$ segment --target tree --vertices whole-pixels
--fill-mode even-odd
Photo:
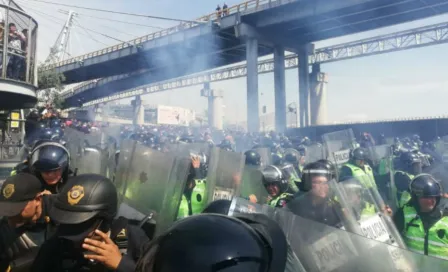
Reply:
[[[56,108],[62,108],[64,102],[60,95],[60,91],[62,91],[64,87],[63,84],[65,77],[62,73],[58,73],[54,70],[50,70],[42,71],[41,66],[39,70],[38,79],[38,99],[40,103],[47,104],[52,104]]]
[[[53,88],[57,90],[58,91],[62,91],[64,87],[63,85],[63,81],[65,81],[65,77],[62,73],[58,73],[54,70],[49,70],[43,71],[40,66],[38,76],[38,90],[43,90]]]

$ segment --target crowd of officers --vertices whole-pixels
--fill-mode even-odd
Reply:
[[[200,199],[206,198],[207,155],[197,154],[191,157],[191,167],[178,212],[178,219],[170,229],[155,237],[141,226],[152,223],[146,219],[137,222],[118,215],[118,194],[114,182],[103,176],[95,174],[76,175],[76,171],[70,168],[70,154],[62,142],[63,134],[61,122],[55,118],[39,127],[39,137],[32,136],[33,142],[26,160],[17,166],[0,189],[0,271],[246,271],[285,271],[287,260],[287,241],[285,235],[277,224],[266,216],[249,214],[245,216],[229,217],[230,200],[218,200],[208,204]],[[369,163],[371,159],[367,146],[363,144],[350,152],[350,160],[339,167],[328,160],[307,161],[307,150],[310,140],[304,137],[298,144],[292,143],[287,137],[279,135],[264,135],[251,150],[245,152],[246,167],[257,169],[261,172],[259,183],[265,188],[265,195],[252,193],[252,185],[241,189],[241,196],[252,202],[289,210],[299,216],[334,227],[340,227],[341,220],[337,213],[339,200],[331,195],[329,182],[339,182],[352,189],[355,195],[360,194],[367,188],[381,188],[387,181],[380,180],[382,168],[381,164],[373,170]],[[436,149],[433,144],[424,144],[417,138],[404,140],[397,139],[394,144],[396,201],[397,208],[393,213],[388,204],[380,208],[387,216],[391,216],[404,239],[409,250],[435,257],[448,259],[448,221],[442,201],[445,197],[441,184],[435,177],[423,172],[424,163],[437,163]],[[141,141],[156,149],[164,149],[154,141],[131,132],[125,137]],[[263,159],[257,150],[262,147],[270,149],[272,161],[267,165],[263,165]],[[217,146],[230,151],[235,149],[231,138],[226,138]],[[359,216],[375,212],[368,202],[359,208]],[[175,141],[193,142],[192,137],[184,136]]]

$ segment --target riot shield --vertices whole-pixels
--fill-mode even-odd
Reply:
[[[361,228],[362,235],[370,239],[396,246],[403,248],[406,248],[405,244],[390,217],[387,213],[381,210],[372,194],[370,189],[365,188],[355,177],[353,179],[338,183],[340,190]]]
[[[362,231],[359,227],[350,205],[347,202],[338,185],[335,180],[313,180],[312,188],[308,192],[304,192],[289,202],[286,207],[292,213],[305,218],[331,226],[339,228],[343,228],[351,232],[362,235]]]
[[[344,272],[349,271],[375,272],[380,271],[404,271],[408,272],[421,271],[445,271],[448,267],[448,263],[444,260],[430,257],[374,240],[336,228],[296,215],[285,209],[268,209],[265,205],[261,206],[256,204],[250,203],[243,199],[234,198],[228,215],[237,216],[246,213],[263,213],[277,222],[284,232],[292,251],[303,266],[304,270],[298,269],[296,271]]]
[[[373,146],[368,149],[373,169],[374,169],[375,181],[378,191],[384,200],[395,210],[396,206],[396,190],[392,189],[395,185],[394,181],[393,158],[393,148],[389,145],[381,145],[379,146]]]
[[[356,141],[352,129],[347,129],[349,130],[345,130],[324,134],[323,133],[322,138],[325,148],[327,159],[333,162],[338,167],[347,162],[349,159],[350,150],[353,150],[356,146]]]
[[[240,188],[243,168],[245,160],[243,154],[229,151],[226,151],[219,148],[212,148],[206,181],[208,194],[207,201],[209,203],[215,200],[222,199],[226,199],[231,200],[231,198],[240,194],[239,190]]]
[[[250,199],[251,202],[256,203],[262,204],[266,204],[269,195],[262,181],[262,174],[259,168],[254,166],[246,165],[244,168],[241,184],[240,197],[247,199]]]
[[[208,156],[210,152],[210,148],[208,144],[209,143],[184,143],[180,142],[178,143],[172,144],[168,144],[167,147],[168,150],[177,154],[177,155],[186,156],[190,156],[190,154],[197,154],[202,153],[207,155]]]
[[[157,229],[161,231],[172,223],[176,217],[177,211],[185,184],[189,161],[187,162],[181,158],[176,159],[173,154],[162,153],[142,145],[135,141],[128,140],[124,140],[121,149],[119,163],[116,175],[116,184],[120,201],[141,213],[147,215],[154,214],[153,217],[157,223]]]
[[[77,174],[86,174],[91,173],[98,174],[106,176],[107,175],[106,171],[108,151],[105,149],[103,150],[99,148],[95,147],[85,147],[81,152],[77,154],[76,160],[77,170]]]
[[[255,151],[260,155],[261,159],[262,166],[272,165],[272,159],[271,150],[268,148],[256,148]]]
[[[316,162],[317,161],[325,158],[324,146],[320,144],[313,144],[311,145],[306,147],[306,153],[305,157],[306,163]]]
[[[66,128],[65,131],[64,135],[66,142],[66,146],[70,154],[71,158],[70,165],[71,163],[71,168],[74,169],[78,168],[78,162],[79,162],[78,158],[80,153],[81,153],[84,146],[83,143],[83,133],[71,128]]]

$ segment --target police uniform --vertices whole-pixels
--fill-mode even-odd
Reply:
[[[443,259],[448,260],[448,217],[443,216],[431,224],[424,222],[412,205],[406,205],[403,207],[404,223],[403,236],[406,244],[409,250],[422,254]]]
[[[85,259],[80,251],[73,250],[73,244],[67,240],[62,240],[57,237],[53,237],[43,244],[33,264],[31,271],[48,271],[61,272],[65,271],[69,272],[82,271],[113,271],[106,268],[101,264],[89,261]],[[122,217],[112,222],[110,238],[119,248],[123,255],[118,267],[115,271],[122,272],[134,271],[135,267],[135,263],[142,253],[141,248],[149,239],[139,227],[131,225],[125,218]]]
[[[285,207],[288,202],[292,199],[293,199],[294,195],[289,193],[283,193],[277,197],[273,198],[274,199],[269,200],[268,205],[274,207],[281,207],[279,208]]]
[[[411,196],[409,192],[409,186],[410,182],[414,179],[415,176],[408,173],[407,172],[398,170],[399,171],[395,171],[395,173],[394,178],[396,186],[396,192],[398,200],[398,207],[403,207],[411,198]]]
[[[27,224],[17,227],[11,226],[7,217],[17,216],[31,198],[41,192],[41,185],[39,180],[35,177],[29,174],[22,173],[7,179],[2,186],[0,198],[0,215],[4,216],[0,221],[0,271],[6,271],[9,269],[13,271],[21,271],[29,269],[40,245],[53,233],[55,228],[50,219],[48,211],[52,205],[53,196],[49,195],[42,196],[42,212],[38,220],[33,224]]]
[[[196,179],[194,188],[189,192],[183,194],[182,199],[180,204],[177,218],[179,219],[196,214],[201,213],[206,206],[207,203],[206,184],[205,180],[200,179]]]
[[[41,249],[32,266],[31,271],[110,271],[104,264],[91,261],[84,258],[86,251],[82,247],[85,238],[91,237],[96,229],[108,234],[110,238],[118,247],[122,255],[116,271],[134,271],[136,261],[140,255],[140,249],[143,243],[149,240],[141,228],[129,224],[128,220],[122,217],[114,219],[118,211],[118,201],[116,187],[108,178],[95,174],[84,174],[72,178],[54,200],[54,204],[50,211],[51,218],[59,224],[55,235],[43,244]]]
[[[357,179],[367,188],[376,188],[376,185],[372,168],[368,165],[364,165],[364,169],[356,165],[349,162],[345,164],[344,165],[341,169],[340,177],[342,178],[349,177],[353,177]]]

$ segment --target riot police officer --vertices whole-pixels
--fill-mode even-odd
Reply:
[[[262,170],[262,181],[266,189],[270,196],[268,203],[268,205],[275,207],[284,207],[287,203],[289,201],[293,198],[293,194],[287,192],[289,188],[289,183],[281,169],[273,165],[269,165]]]
[[[42,190],[41,182],[33,175],[26,173],[20,173],[6,179],[3,184],[0,191],[0,216],[2,216],[0,223],[0,271],[6,271],[8,267],[13,271],[27,271],[32,263],[33,259],[37,252],[38,248],[51,233],[54,228],[50,221],[48,211],[52,205],[52,197]]]
[[[82,174],[71,179],[58,195],[50,212],[51,218],[59,224],[56,234],[44,243],[33,264],[31,271],[134,271],[136,261],[140,255],[140,246],[149,239],[140,228],[130,225],[124,217],[115,218],[118,208],[118,200],[116,187],[110,180],[103,176],[95,174]]]
[[[376,188],[376,185],[372,168],[368,165],[367,161],[369,158],[367,150],[360,148],[355,148],[350,154],[350,160],[342,166],[340,172],[340,176],[339,174],[340,179],[345,179],[348,177],[353,177],[358,179],[365,187],[370,188]]]
[[[206,186],[207,164],[207,158],[205,154],[201,154],[197,155],[193,155],[191,158],[192,162],[191,164],[190,171],[179,208],[178,215],[178,219],[182,218],[196,214],[201,213],[205,206],[207,202]]]
[[[402,234],[406,244],[409,250],[422,254],[443,259],[448,259],[448,218],[444,206],[440,207],[439,205],[442,193],[442,189],[440,183],[429,174],[419,174],[410,183],[411,200],[396,212],[394,219],[397,228]]]
[[[395,171],[394,177],[397,193],[398,206],[403,207],[411,198],[409,190],[409,186],[414,177],[422,172],[422,163],[419,156],[417,154],[410,152],[403,152],[400,156],[400,164],[398,170]]]
[[[244,153],[245,157],[245,163],[246,165],[259,166],[261,165],[261,157],[259,153],[254,150],[249,150]]]
[[[144,249],[145,253],[138,262],[136,271],[141,272],[151,271],[156,272],[168,271],[173,272],[196,271],[227,271],[244,272],[249,271],[264,272],[285,271],[287,256],[287,246],[286,239],[279,226],[262,215],[249,215],[236,218],[217,214],[202,214],[189,217],[176,222],[173,226],[160,236],[151,241]]]
[[[304,168],[300,185],[300,190],[305,193],[298,196],[293,200],[288,203],[287,207],[292,213],[305,218],[331,226],[338,226],[342,224],[341,219],[341,209],[340,205],[335,198],[329,184],[333,182],[331,173],[324,164],[317,162],[309,164]]]
[[[43,185],[43,188],[53,193],[57,193],[67,181],[71,172],[69,168],[70,158],[68,150],[61,144],[50,141],[41,141],[34,147],[29,156],[29,159],[22,163],[16,166],[11,175],[21,172],[30,173],[36,175],[41,181]]]

